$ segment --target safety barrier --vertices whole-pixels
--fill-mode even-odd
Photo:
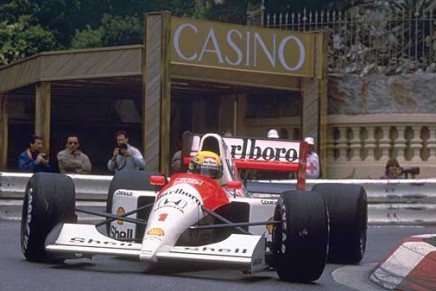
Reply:
[[[416,224],[421,225],[432,224],[436,224],[436,179],[413,179],[409,180],[307,180],[307,188],[311,189],[314,184],[321,183],[343,183],[360,184],[366,189],[368,196],[368,215],[369,223],[374,224]],[[0,219],[20,219],[22,200],[24,196],[24,191],[28,180],[32,174],[0,172]],[[73,179],[76,189],[77,207],[93,208],[101,210],[105,209],[105,203],[109,186],[112,176],[92,175],[68,175]],[[293,181],[289,181],[290,186],[296,183]]]

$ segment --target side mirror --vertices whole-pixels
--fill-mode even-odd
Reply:
[[[240,181],[229,181],[226,183],[226,187],[230,190],[234,190],[241,189],[242,187],[242,182]]]
[[[150,184],[156,186],[164,186],[166,183],[166,177],[161,175],[152,175],[150,178]]]

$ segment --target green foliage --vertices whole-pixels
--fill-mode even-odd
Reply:
[[[260,5],[261,0],[223,0],[221,4],[214,0],[1,0],[0,5],[0,46],[1,56],[0,64],[4,64],[44,50],[99,47],[142,43],[144,13],[155,11],[170,11],[173,16],[180,16],[234,23],[246,24],[247,4]],[[289,7],[298,8],[306,7],[314,9],[321,9],[332,3],[341,2],[353,3],[357,1],[337,0],[310,0],[306,1],[282,0],[265,0],[265,6],[278,12]]]
[[[265,7],[267,13],[278,13],[295,12],[302,11],[305,9],[312,11],[321,10],[333,7],[334,6],[342,6],[344,2],[353,2],[353,0],[309,0],[305,1],[285,0],[265,0]]]
[[[32,16],[25,15],[18,17],[17,22],[13,23],[9,23],[6,21],[0,22],[0,65],[4,65],[41,51],[47,51],[56,49],[53,33],[44,29],[44,28],[39,25],[32,25],[31,22]]]
[[[247,2],[238,0],[226,0],[223,4],[217,5],[212,5],[205,14],[206,19],[215,21],[233,23],[242,24],[246,24],[247,6]]]
[[[103,28],[93,29],[89,26],[86,27],[86,28],[80,31],[77,30],[73,39],[72,39],[70,48],[75,49],[81,49],[90,48],[101,47],[103,43],[102,41],[103,37]]]
[[[102,24],[101,28],[103,31],[102,40],[103,46],[121,45],[134,44],[138,44],[142,42],[142,36],[143,26],[141,22],[138,17],[124,16],[113,16],[108,14],[104,14],[102,18]]]

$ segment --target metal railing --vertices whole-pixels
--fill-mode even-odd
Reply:
[[[317,183],[353,183],[362,185],[366,189],[368,196],[368,215],[369,223],[374,224],[417,224],[421,225],[430,224],[436,224],[436,179],[415,179],[411,180],[307,180],[307,188],[310,189]],[[0,219],[18,220],[21,219],[21,208],[26,184],[31,174],[12,173],[0,172]],[[107,194],[112,176],[82,175],[71,175],[76,188],[77,207],[105,211]],[[79,218],[86,220],[97,220],[100,218],[93,216],[84,216],[79,213]],[[289,181],[290,187],[295,184],[295,181]]]
[[[259,25],[271,28],[301,31],[325,30],[329,32],[328,52],[329,56],[329,70],[333,73],[368,73],[374,70],[387,74],[409,73],[419,70],[430,72],[436,72],[436,13],[431,9],[413,13],[412,10],[403,10],[381,5],[365,5],[342,11],[310,11],[273,13],[263,14],[264,8],[262,3],[259,7],[252,6],[247,15],[248,25]]]

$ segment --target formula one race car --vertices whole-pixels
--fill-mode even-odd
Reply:
[[[367,222],[367,201],[365,189],[358,185],[330,183],[317,184],[309,191],[305,190],[305,167],[308,145],[304,142],[236,137],[222,137],[217,134],[189,135],[184,142],[183,162],[190,167],[187,172],[174,174],[168,179],[162,174],[149,171],[120,172],[115,175],[110,186],[107,203],[107,213],[75,208],[75,185],[69,175],[38,173],[33,175],[27,184],[22,214],[21,235],[21,249],[27,260],[42,262],[63,262],[63,260],[104,255],[132,258],[153,266],[166,261],[195,262],[225,265],[238,268],[247,273],[252,273],[275,269],[282,280],[300,282],[316,281],[321,275],[327,261],[338,263],[355,264],[360,262],[365,253]],[[298,174],[296,189],[292,189],[292,183],[252,182],[242,181],[239,174],[240,169],[246,169],[293,172]],[[105,220],[95,225],[76,223],[76,212],[84,212],[102,216]]]

